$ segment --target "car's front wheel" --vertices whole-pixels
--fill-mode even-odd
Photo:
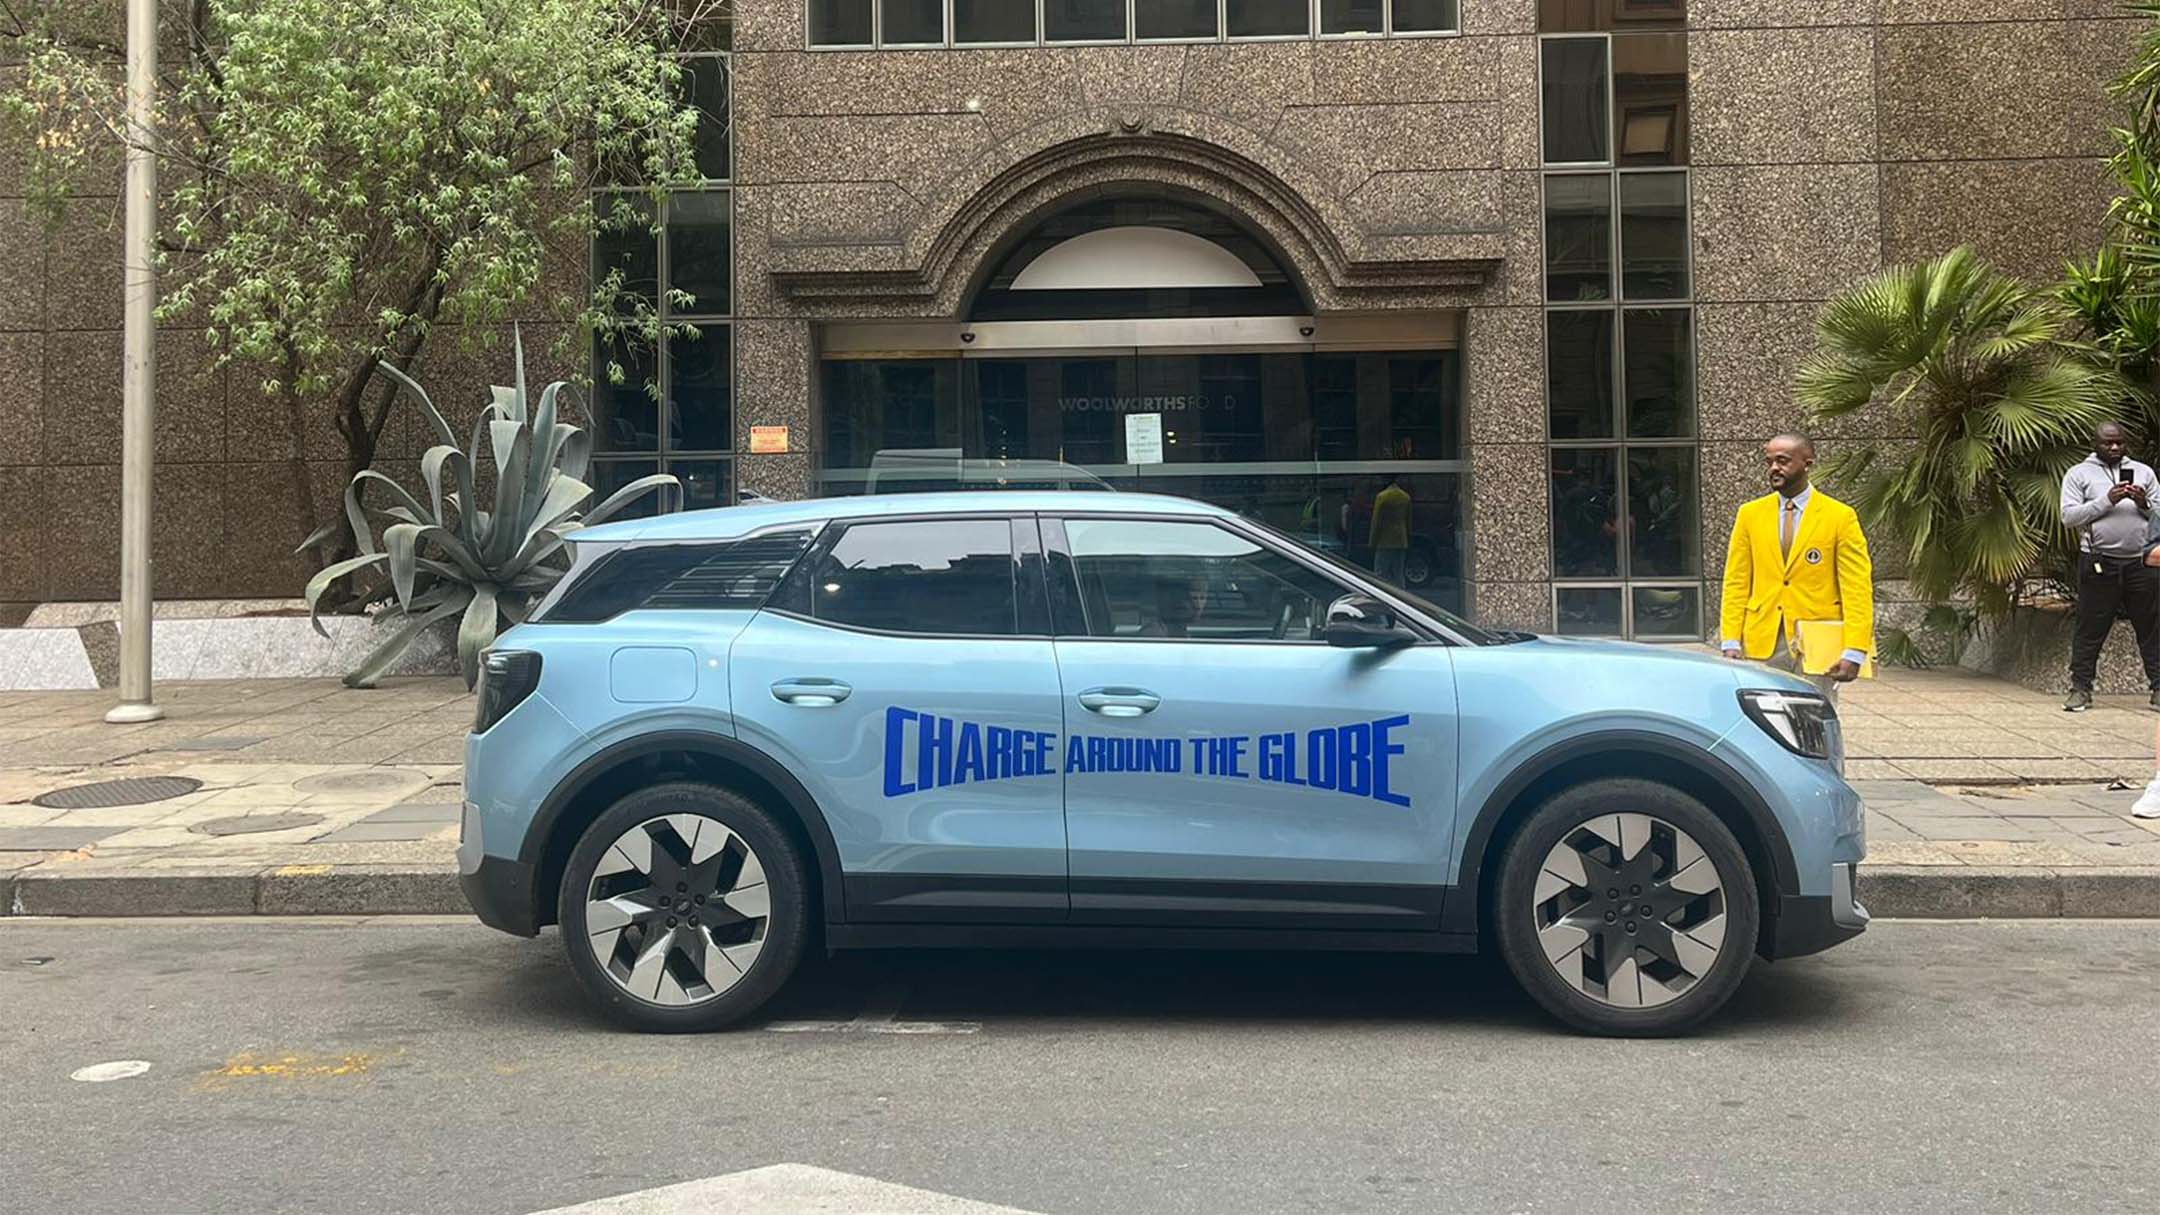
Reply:
[[[1656,1036],[1682,1032],[1712,1014],[1728,1000],[1747,973],[1757,936],[1759,909],[1754,877],[1742,847],[1729,828],[1700,802],[1675,788],[1637,779],[1605,779],[1561,791],[1533,812],[1504,852],[1493,914],[1501,952],[1514,975],[1534,999],[1562,1021],[1588,1032],[1621,1036]]]
[[[579,982],[609,1018],[641,1031],[675,1032],[717,1029],[744,1019],[769,1000],[797,968],[807,934],[806,875],[798,848],[767,811],[733,791],[696,783],[669,783],[631,793],[597,818],[586,830],[570,856],[559,893],[559,921],[568,957]]]

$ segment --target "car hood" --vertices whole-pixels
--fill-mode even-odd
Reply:
[[[1793,691],[1812,691],[1806,681],[1753,662],[1735,662],[1702,648],[1674,643],[1653,644],[1540,635],[1520,644],[1564,658],[1578,657],[1604,663],[1624,663],[1641,668],[1643,678],[1655,678],[1660,670],[1678,673],[1684,669],[1689,677],[1701,677],[1707,668],[1720,668],[1732,677],[1736,686],[1775,688]]]

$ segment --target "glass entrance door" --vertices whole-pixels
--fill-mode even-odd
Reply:
[[[1107,352],[1045,356],[829,360],[823,364],[825,492],[844,494],[900,487],[877,470],[901,452],[946,452],[956,461],[1055,461],[1079,467],[1117,489],[1174,494],[1219,504],[1361,564],[1452,609],[1464,610],[1466,463],[1461,449],[1460,362],[1455,350],[1227,352]],[[952,480],[925,476],[915,488],[951,488]]]

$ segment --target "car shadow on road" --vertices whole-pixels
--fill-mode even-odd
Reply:
[[[1285,951],[1022,950],[894,950],[812,957],[758,1022],[975,1022],[991,1027],[1109,1027],[1127,1023],[1431,1025],[1549,1033],[1559,1028],[1520,990],[1499,960],[1483,956]],[[1847,1023],[1857,1006],[1856,976],[1812,958],[1770,964],[1758,960],[1734,999],[1697,1034],[1709,1037],[1824,1028]],[[525,964],[505,969],[503,1005],[556,1027],[601,1024],[580,998],[553,931],[520,949]]]

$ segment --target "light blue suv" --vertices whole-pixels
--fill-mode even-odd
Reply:
[[[1055,945],[1304,948],[1455,952],[1495,946],[1532,996],[1563,1021],[1595,1033],[1675,1033],[1713,1012],[1735,991],[1752,958],[1807,955],[1860,933],[1868,919],[1852,893],[1864,842],[1861,800],[1841,778],[1842,746],[1834,708],[1799,682],[1758,668],[1671,649],[1492,633],[1244,518],[1185,499],[1106,493],[987,492],[760,504],[598,527],[577,535],[574,569],[533,616],[485,655],[459,855],[465,892],[485,923],[524,936],[559,922],[575,974],[605,1012],[642,1030],[705,1030],[749,1017],[784,984],[807,948]]]

